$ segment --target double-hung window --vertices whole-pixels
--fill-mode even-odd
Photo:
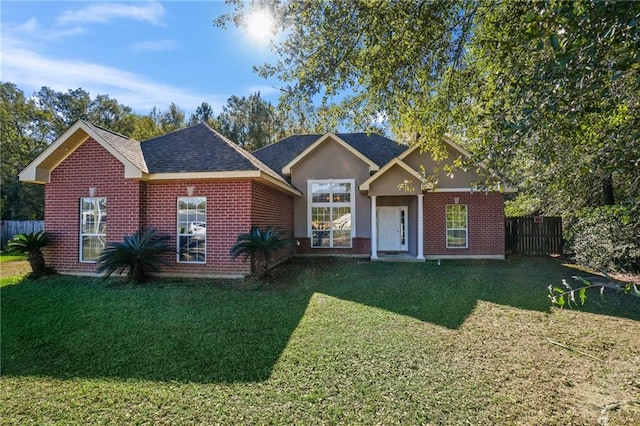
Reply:
[[[468,248],[468,224],[467,205],[463,204],[451,204],[446,206],[446,248]]]
[[[206,263],[206,197],[179,197],[177,201],[177,261],[187,263]]]
[[[355,212],[354,187],[356,182],[352,179],[337,179],[333,180],[313,180],[308,182],[309,232],[312,247],[320,248],[343,247],[348,248],[352,246],[352,236],[355,231],[352,219]]]
[[[96,262],[100,254],[106,246],[107,202],[107,198],[100,198],[93,197],[89,198],[82,198],[80,201],[80,262]]]

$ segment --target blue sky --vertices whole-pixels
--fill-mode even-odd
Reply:
[[[228,11],[223,1],[104,1],[100,2],[82,1],[63,2],[43,1],[0,1],[1,63],[0,80],[14,83],[28,96],[45,85],[60,92],[81,87],[94,96],[104,93],[144,115],[155,106],[164,111],[173,102],[190,114],[203,101],[212,105],[217,113],[230,95],[245,96],[259,90],[264,98],[276,104],[278,96],[278,80],[263,80],[252,71],[252,66],[274,61],[265,44],[251,39],[246,32],[233,26],[223,29],[212,26],[213,19]]]

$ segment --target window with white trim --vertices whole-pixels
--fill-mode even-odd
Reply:
[[[206,197],[178,197],[177,202],[177,261],[180,263],[206,263]]]
[[[80,262],[96,262],[100,253],[106,248],[107,202],[107,198],[102,198],[91,197],[89,198],[81,198],[80,203]]]
[[[451,204],[446,206],[446,248],[468,248],[468,227],[467,204]]]
[[[308,197],[309,235],[311,239],[311,248],[326,248],[339,247],[350,248],[352,244],[352,238],[355,231],[352,219],[355,212],[355,204],[354,193],[355,181],[352,179],[314,180],[308,182]]]

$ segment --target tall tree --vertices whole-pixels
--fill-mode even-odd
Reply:
[[[190,116],[189,123],[190,125],[194,125],[200,123],[206,123],[213,127],[217,127],[216,124],[217,124],[214,111],[211,105],[206,102],[202,102],[202,104],[197,107],[194,113]]]
[[[273,142],[281,135],[280,126],[277,119],[275,109],[271,103],[261,98],[260,92],[256,92],[248,97],[231,96],[227,101],[217,119],[221,133],[244,148],[251,151],[257,149]]]
[[[282,102],[292,104],[321,97],[325,107],[338,100],[337,112],[363,123],[375,116],[384,116],[396,137],[432,150],[436,157],[444,153],[439,142],[446,133],[479,154],[484,163],[508,176],[536,206],[530,207],[544,211],[623,201],[638,204],[639,169],[638,114],[640,31],[640,2],[587,0],[512,2],[497,0],[447,0],[388,2],[361,0],[350,2],[245,2],[229,0],[233,12],[218,18],[216,24],[239,23],[252,6],[269,9],[278,20],[282,36],[272,44],[278,61],[257,68],[261,76],[278,76],[285,84]]]
[[[159,114],[158,119],[158,123],[161,130],[163,134],[169,133],[180,129],[185,127],[186,124],[185,119],[185,112],[174,103],[172,102],[170,105],[168,110],[163,112]]]
[[[49,112],[39,109],[34,99],[27,99],[22,91],[13,84],[2,82],[0,86],[0,149],[2,156],[0,179],[0,207],[2,219],[13,220],[43,219],[44,195],[43,188],[39,185],[30,185],[21,183],[18,178],[18,173],[46,147],[50,140],[50,126],[51,116]]]
[[[474,148],[493,162],[493,166],[517,176],[526,187],[534,188],[545,210],[560,210],[616,203],[636,203],[640,194],[640,148],[638,144],[640,116],[638,88],[640,34],[637,24],[640,14],[640,4],[632,2],[557,1],[493,5],[476,29],[467,60],[468,69],[457,75],[461,89],[457,101],[460,116],[465,116],[466,129],[473,129]],[[463,101],[473,99],[473,103]]]
[[[45,86],[34,94],[35,101],[37,104],[38,108],[46,112],[50,118],[50,134],[49,136],[52,140],[63,132],[77,119],[88,119],[89,115],[91,100],[90,93],[81,88],[73,90],[70,89],[66,92],[58,92],[50,88]]]
[[[87,118],[92,123],[127,136],[131,135],[135,131],[136,116],[133,112],[131,107],[121,104],[115,99],[111,98],[107,95],[102,95],[98,94],[90,103]]]

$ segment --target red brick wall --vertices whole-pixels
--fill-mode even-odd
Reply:
[[[293,234],[293,203],[294,197],[258,182],[252,181],[252,198],[251,221],[252,226],[257,226],[263,229],[268,226],[272,226],[285,233],[289,239]],[[281,250],[273,255],[272,262],[274,264],[283,261],[292,254],[292,250]]]
[[[251,224],[251,208],[252,180],[187,180],[160,182],[150,182],[147,187],[145,220],[147,224],[172,237],[170,244],[176,247],[177,219],[177,197],[188,197],[187,187],[194,187],[193,196],[203,196],[207,198],[206,264],[177,263],[176,253],[165,256],[167,264],[160,272],[186,276],[191,275],[205,275],[209,276],[226,275],[245,275],[250,273],[250,264],[232,258],[229,254],[230,249],[236,241],[237,235],[249,231]]]
[[[481,193],[426,193],[424,199],[424,256],[433,255],[466,256],[491,255],[504,255],[505,251],[504,242],[505,238],[504,213],[504,204],[503,193],[491,193],[487,194]],[[445,210],[446,204],[454,204],[454,197],[459,197],[459,204],[467,204],[468,224],[468,248],[446,249],[446,233]]]
[[[121,241],[124,235],[135,232],[141,224],[138,207],[143,191],[143,183],[124,178],[124,165],[93,139],[89,139],[71,154],[51,172],[51,182],[45,185],[45,229],[52,234],[52,243],[45,249],[46,263],[60,272],[95,273],[96,263],[79,262],[80,199],[90,196],[89,188],[96,188],[95,197],[107,197],[107,242]]]

